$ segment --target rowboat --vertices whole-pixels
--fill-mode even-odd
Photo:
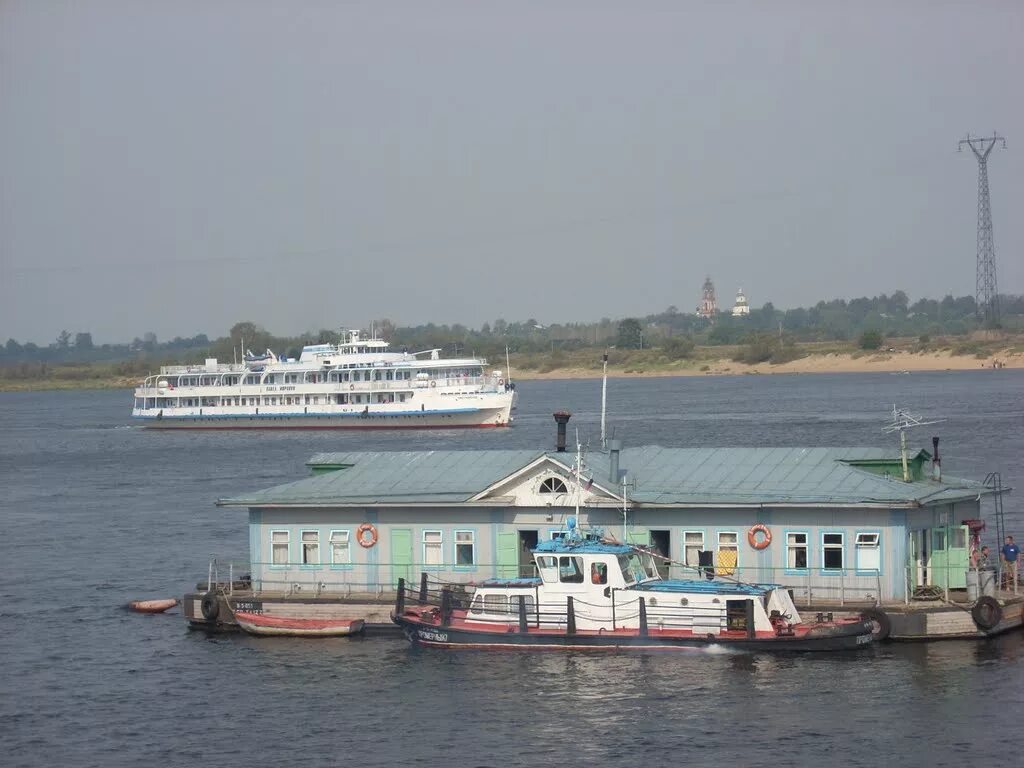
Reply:
[[[175,606],[179,603],[178,599],[174,598],[157,600],[135,601],[131,602],[127,605],[130,610],[142,613],[161,613]]]
[[[358,633],[363,630],[365,620],[359,619],[317,618],[313,619],[270,616],[240,611],[235,611],[234,616],[239,626],[248,633],[261,636],[302,636],[317,637],[344,636]]]

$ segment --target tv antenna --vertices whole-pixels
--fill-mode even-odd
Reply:
[[[899,431],[900,439],[900,451],[904,481],[909,483],[910,479],[908,464],[906,433],[911,428],[939,423],[945,420],[925,420],[905,409],[898,409],[894,403],[892,411],[892,421],[883,427],[882,431],[888,435]]]

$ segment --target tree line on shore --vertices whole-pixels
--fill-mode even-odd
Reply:
[[[940,300],[922,298],[912,304],[902,290],[890,295],[818,302],[814,307],[778,310],[769,302],[739,318],[726,311],[710,319],[669,307],[663,312],[614,320],[607,318],[588,323],[543,324],[534,318],[512,323],[500,318],[479,328],[435,324],[401,327],[386,319],[373,322],[372,331],[398,349],[440,349],[447,355],[480,355],[499,360],[507,348],[514,353],[553,355],[588,348],[659,349],[666,359],[687,359],[698,346],[743,345],[736,359],[742,362],[784,362],[800,356],[797,343],[820,341],[854,342],[864,349],[881,348],[886,337],[917,337],[924,343],[932,336],[963,336],[981,328],[974,297],[946,297]],[[270,348],[281,356],[297,358],[304,343],[338,343],[343,333],[327,329],[296,336],[278,336],[250,321],[236,323],[226,336],[211,340],[204,334],[162,342],[150,331],[128,343],[94,345],[91,333],[63,331],[46,347],[9,339],[0,349],[0,364],[7,378],[43,378],[48,366],[107,363],[109,375],[134,375],[166,362],[197,362],[209,356],[231,361],[247,349],[258,353]],[[1024,296],[1000,296],[1005,329],[1024,330]]]

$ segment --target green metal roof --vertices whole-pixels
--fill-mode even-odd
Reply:
[[[872,448],[673,448],[649,446],[621,450],[620,467],[635,486],[629,490],[630,501],[642,505],[693,505],[804,504],[841,505],[858,504],[912,506],[976,498],[993,490],[977,482],[947,478],[940,483],[929,480],[908,482],[854,466],[847,462],[899,461],[892,451]],[[316,454],[308,463],[312,468],[339,468],[286,484],[218,501],[222,506],[316,506],[349,505],[461,504],[545,455],[566,465],[574,463],[574,454],[524,450],[480,450],[343,453]],[[584,455],[584,476],[610,490],[618,490],[609,477],[609,454],[594,452]]]

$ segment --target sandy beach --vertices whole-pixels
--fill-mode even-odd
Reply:
[[[619,377],[737,375],[744,374],[758,375],[883,372],[894,373],[932,371],[956,371],[982,369],[996,370],[996,364],[1003,369],[1024,369],[1024,354],[1008,349],[982,358],[971,355],[954,355],[947,351],[919,353],[907,352],[886,352],[855,354],[844,353],[814,354],[783,364],[764,363],[749,365],[726,359],[683,361],[673,365],[652,367],[641,370],[609,367],[609,375]],[[516,370],[513,363],[513,377],[520,380],[551,379],[600,378],[601,369],[585,368],[560,368],[549,371]]]

